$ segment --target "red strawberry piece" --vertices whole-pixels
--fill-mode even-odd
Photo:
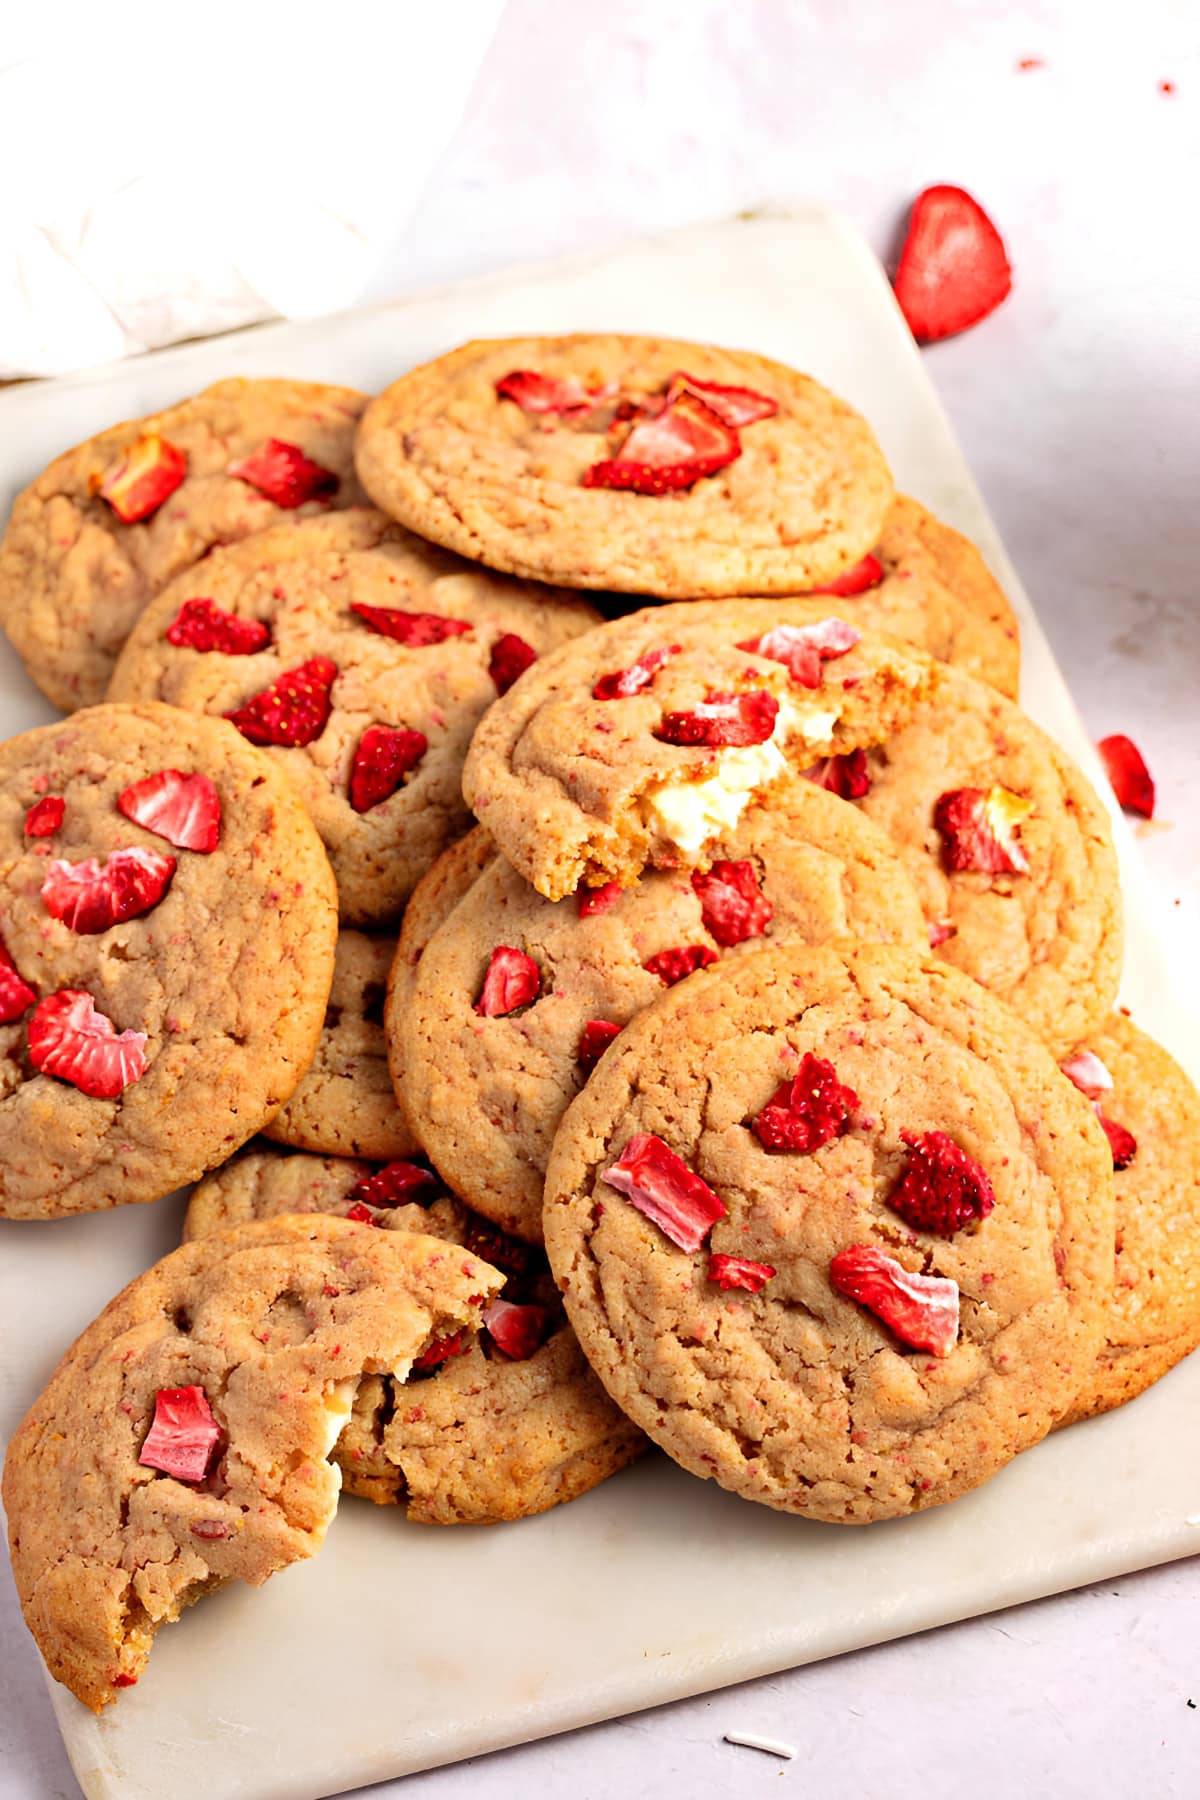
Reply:
[[[577,1059],[581,1066],[590,1071],[599,1060],[608,1046],[619,1034],[622,1028],[618,1023],[604,1020],[588,1020],[580,1036],[577,1051]]]
[[[654,733],[658,740],[678,745],[714,747],[746,747],[764,742],[772,735],[778,712],[778,701],[767,689],[752,689],[742,693],[712,692],[693,711],[667,713]]]
[[[657,1225],[681,1249],[693,1252],[700,1248],[714,1223],[727,1215],[727,1208],[710,1187],[657,1135],[638,1134],[629,1139],[619,1159],[600,1175],[603,1181],[624,1195],[636,1209]]]
[[[701,380],[681,371],[673,375],[668,387],[666,404],[670,406],[685,392],[689,391],[700,398],[727,426],[738,428],[775,415],[778,411],[778,402],[749,388]]]
[[[985,1219],[995,1206],[994,1191],[985,1170],[945,1133],[934,1129],[918,1136],[904,1131],[901,1135],[909,1153],[899,1181],[888,1197],[887,1205],[915,1229],[950,1237],[966,1226]]]
[[[338,475],[309,459],[298,446],[271,437],[263,447],[249,456],[229,464],[226,473],[249,484],[282,509],[293,510],[313,499],[330,497],[337,492],[341,482]]]
[[[149,518],[183,482],[187,471],[187,458],[181,451],[157,434],[144,434],[127,451],[103,472],[97,489],[123,523],[132,524]]]
[[[149,776],[133,784],[121,793],[117,801],[118,808],[127,817],[170,842],[176,847],[204,854],[216,851],[220,834],[221,806],[217,789],[209,777],[201,773],[185,774],[173,768]]]
[[[766,1149],[808,1153],[850,1130],[851,1117],[859,1102],[856,1092],[839,1082],[833,1064],[806,1052],[796,1075],[779,1086],[769,1102],[751,1122],[751,1128]]]
[[[60,858],[49,863],[40,893],[50,915],[81,935],[100,934],[114,925],[145,914],[159,903],[170,886],[178,860],[151,849],[132,847],[116,850],[103,865],[96,857],[73,864]]]
[[[177,647],[189,647],[201,652],[218,652],[229,655],[250,655],[262,650],[271,640],[268,626],[257,620],[244,618],[220,608],[210,598],[197,598],[184,602],[166,633],[167,640]]]
[[[410,728],[396,728],[375,724],[365,730],[354,754],[349,789],[351,805],[356,812],[364,813],[386,800],[399,788],[405,776],[419,764],[428,748],[428,740],[423,732]]]
[[[648,972],[658,977],[668,986],[673,986],[697,970],[708,966],[718,960],[717,954],[707,945],[692,945],[671,948],[655,954],[645,961],[642,966]]]
[[[793,681],[808,688],[820,687],[822,662],[844,655],[859,642],[861,635],[854,627],[837,618],[830,618],[807,626],[779,625],[753,639],[739,643],[736,648],[763,656],[786,667]]]
[[[13,1023],[20,1018],[37,997],[34,989],[25,982],[2,941],[0,941],[0,1025]]]
[[[950,919],[943,919],[930,922],[927,928],[928,941],[931,948],[935,948],[957,935],[957,927]]]
[[[413,1201],[424,1205],[430,1195],[441,1187],[440,1180],[431,1170],[409,1161],[397,1160],[387,1164],[373,1175],[360,1179],[349,1192],[349,1199],[379,1208],[395,1207]]]
[[[1007,297],[1012,285],[1011,269],[1001,236],[981,206],[962,188],[936,184],[920,194],[914,203],[894,282],[895,297],[914,336],[919,342],[931,342],[959,333],[991,313]]]
[[[351,603],[350,611],[376,633],[410,647],[426,647],[439,644],[454,636],[469,634],[473,628],[470,622],[438,614],[378,607],[359,602]]]
[[[159,1389],[156,1394],[154,1419],[137,1459],[141,1465],[154,1468],[182,1481],[199,1484],[208,1474],[222,1435],[202,1386]]]
[[[661,495],[670,491],[690,488],[700,478],[714,474],[740,456],[742,447],[736,430],[694,393],[683,390],[653,417],[636,420],[615,457],[595,463],[584,472],[584,486],[627,490],[646,495]]]
[[[1079,1052],[1060,1065],[1061,1071],[1089,1100],[1096,1101],[1105,1093],[1113,1088],[1112,1076],[1100,1058],[1092,1052],[1084,1050]]]
[[[1033,812],[1033,804],[1002,787],[986,790],[970,787],[944,793],[935,805],[934,822],[945,843],[945,862],[948,870],[994,873],[1029,873],[1029,864],[1017,833],[1022,822]]]
[[[1098,1119],[1109,1141],[1112,1154],[1114,1170],[1120,1171],[1129,1166],[1137,1151],[1137,1141],[1134,1135],[1124,1126],[1107,1118],[1099,1109],[1098,1104],[1096,1110]]]
[[[1129,737],[1117,733],[1100,741],[1098,748],[1111,786],[1120,805],[1148,819],[1153,817],[1155,805],[1155,785],[1140,751]]]
[[[252,696],[240,707],[223,715],[252,743],[263,746],[304,746],[319,738],[328,722],[331,709],[331,689],[339,671],[329,658],[316,657],[281,674],[276,681]]]
[[[537,652],[516,634],[506,633],[496,640],[491,652],[488,671],[498,695],[503,696],[509,691],[521,674],[537,660]]]
[[[498,397],[512,400],[524,411],[530,414],[555,414],[570,415],[589,411],[616,393],[616,385],[610,383],[598,388],[589,388],[576,376],[550,377],[531,370],[516,370],[497,381],[495,387]]]
[[[718,861],[705,873],[696,872],[692,876],[692,888],[700,900],[703,925],[720,946],[729,947],[763,934],[773,915],[773,906],[762,893],[754,863],[748,860],[738,861]]]
[[[359,1222],[374,1226],[376,1222],[371,1212],[363,1202],[359,1200],[350,1205],[344,1216],[348,1221]]]
[[[530,1246],[522,1243],[492,1224],[473,1217],[465,1232],[464,1247],[483,1261],[502,1271],[511,1278],[524,1279],[534,1272],[539,1259],[539,1253]]]
[[[425,1350],[412,1364],[413,1371],[423,1373],[432,1372],[449,1360],[466,1352],[469,1346],[464,1330],[460,1329],[453,1334],[432,1340]]]
[[[494,1298],[483,1314],[483,1323],[497,1349],[509,1360],[525,1360],[532,1356],[546,1340],[551,1317],[549,1308],[534,1304],[518,1304]]]
[[[835,1289],[869,1309],[905,1343],[943,1358],[949,1355],[957,1342],[959,1322],[959,1288],[953,1280],[911,1273],[902,1264],[871,1245],[858,1244],[838,1253],[831,1261],[830,1276]]]
[[[84,991],[65,989],[41,999],[28,1023],[29,1056],[35,1070],[68,1082],[90,1097],[113,1099],[145,1073],[148,1064],[145,1052],[146,1034],[129,1029],[118,1035],[110,1019],[96,1011],[93,997]]]
[[[804,772],[809,780],[844,799],[859,799],[870,791],[871,779],[865,750],[860,748],[852,752],[823,759]]]
[[[537,1000],[541,990],[541,974],[536,962],[520,950],[507,946],[500,946],[493,950],[478,1001],[473,1009],[479,1016],[505,1016]]]
[[[620,900],[623,890],[618,882],[613,881],[594,888],[583,887],[579,889],[578,916],[583,918],[605,913]]]
[[[31,805],[25,816],[24,833],[27,837],[40,838],[52,835],[61,827],[65,814],[66,803],[64,797],[48,795]]]
[[[844,597],[853,597],[880,584],[884,576],[883,566],[875,555],[869,554],[854,564],[826,586],[811,591],[816,594]]]
[[[711,1253],[709,1259],[707,1273],[708,1279],[718,1285],[723,1292],[737,1287],[754,1294],[761,1292],[766,1282],[776,1274],[775,1266],[721,1253]]]
[[[663,665],[682,650],[682,646],[675,644],[654,649],[646,653],[627,668],[602,675],[592,688],[593,699],[604,700],[632,697],[653,683],[656,674]]]

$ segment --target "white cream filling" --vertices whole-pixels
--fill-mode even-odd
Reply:
[[[327,1418],[327,1441],[323,1454],[327,1457],[331,1454],[351,1415],[354,1400],[359,1383],[359,1377],[333,1383],[324,1401]]]

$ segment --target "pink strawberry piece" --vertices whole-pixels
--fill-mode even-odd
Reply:
[[[339,671],[329,658],[316,657],[281,674],[276,681],[252,696],[240,707],[223,715],[251,742],[263,746],[305,746],[319,738],[327,725],[331,710],[331,689]]]
[[[778,1087],[771,1100],[751,1122],[751,1128],[766,1149],[808,1153],[849,1131],[853,1112],[860,1104],[856,1092],[840,1082],[832,1063],[806,1052],[795,1076]]]
[[[669,407],[686,391],[698,396],[726,425],[735,429],[775,415],[778,411],[778,402],[749,388],[701,380],[681,371],[673,375],[668,387],[666,403]]]
[[[804,772],[807,778],[819,786],[845,799],[860,799],[870,791],[871,779],[865,750],[860,748],[852,752],[824,759]]]
[[[25,814],[24,833],[27,837],[40,838],[52,835],[61,827],[65,816],[66,803],[64,797],[48,795],[32,805]]]
[[[675,644],[661,647],[647,652],[627,668],[602,675],[592,688],[593,699],[604,700],[632,697],[652,684],[657,673],[666,662],[681,652],[682,646]]]
[[[666,714],[653,734],[661,741],[678,745],[712,747],[746,747],[764,742],[772,735],[778,712],[778,701],[767,689],[752,689],[741,693],[711,692],[694,710]]]
[[[621,489],[652,496],[692,487],[697,480],[715,473],[742,455],[737,431],[695,394],[684,389],[653,417],[637,419],[628,433],[616,457],[595,463],[584,472],[583,484],[590,488]]]
[[[137,1459],[141,1465],[154,1468],[181,1481],[198,1484],[207,1477],[221,1438],[221,1434],[202,1386],[159,1389],[156,1395],[154,1419]]]
[[[350,802],[356,812],[365,813],[389,798],[401,785],[405,776],[418,766],[429,746],[424,732],[410,728],[394,728],[376,724],[365,730],[354,754],[349,787]]]
[[[263,447],[249,456],[229,464],[226,473],[249,484],[282,509],[293,510],[316,498],[328,498],[337,492],[341,482],[339,476],[308,458],[297,445],[271,437]]]
[[[373,1175],[360,1179],[350,1191],[349,1198],[356,1202],[363,1202],[378,1208],[389,1208],[415,1201],[423,1205],[429,1196],[440,1188],[439,1178],[429,1169],[409,1161],[397,1160],[387,1164]]]
[[[589,1071],[593,1068],[609,1045],[620,1033],[622,1027],[616,1022],[601,1020],[588,1020],[585,1025],[580,1037],[577,1049],[577,1059],[581,1066]]]
[[[36,999],[36,992],[21,976],[13,960],[2,941],[0,941],[0,1025],[11,1024],[18,1020]]]
[[[220,838],[221,807],[218,792],[212,780],[202,773],[185,774],[174,768],[153,774],[133,784],[121,793],[117,801],[118,808],[125,816],[179,848],[205,854],[215,852]]]
[[[539,997],[541,989],[541,975],[537,963],[524,952],[509,946],[499,946],[493,950],[478,1001],[473,1009],[479,1016],[505,1016],[531,1003]]]
[[[1099,1122],[1105,1132],[1111,1148],[1114,1170],[1121,1171],[1130,1165],[1137,1151],[1137,1139],[1127,1128],[1105,1116],[1096,1105],[1096,1111]]]
[[[536,1304],[518,1304],[499,1298],[492,1301],[483,1314],[483,1323],[497,1349],[509,1360],[528,1360],[547,1339],[551,1315],[547,1308]]]
[[[271,640],[268,625],[257,620],[245,618],[220,608],[209,598],[197,598],[184,602],[166,633],[167,640],[176,647],[188,647],[204,653],[217,652],[229,655],[250,655],[262,650]]]
[[[706,945],[692,945],[671,948],[657,953],[643,962],[643,969],[658,977],[668,986],[673,986],[697,970],[708,966],[718,960],[717,953]]]
[[[811,591],[816,594],[840,597],[852,597],[879,585],[884,577],[883,566],[877,557],[869,553],[824,587]]]
[[[904,1343],[942,1358],[949,1356],[956,1343],[959,1326],[959,1288],[953,1280],[911,1273],[899,1262],[871,1245],[858,1244],[838,1253],[831,1261],[830,1274],[834,1289],[869,1309]]]
[[[452,1334],[432,1340],[423,1353],[413,1362],[412,1367],[415,1372],[428,1373],[440,1367],[447,1361],[466,1352],[470,1346],[464,1331],[461,1329]]]
[[[49,863],[40,894],[50,915],[81,935],[100,934],[116,924],[148,913],[161,901],[171,884],[178,860],[151,849],[132,847],[116,850],[103,865],[96,857],[73,864],[60,858]]]
[[[1113,1089],[1113,1078],[1101,1059],[1092,1052],[1084,1050],[1079,1052],[1060,1065],[1061,1071],[1089,1100],[1096,1101],[1105,1093]]]
[[[702,923],[718,944],[725,948],[763,934],[773,915],[773,904],[763,895],[754,864],[748,860],[736,861],[718,861],[705,873],[696,872],[692,876],[692,888],[701,902]]]
[[[779,625],[753,639],[740,642],[736,648],[763,656],[786,667],[792,680],[809,689],[820,687],[822,662],[845,655],[860,641],[861,634],[852,626],[837,618],[830,618],[807,626]]]
[[[579,891],[578,914],[580,918],[590,917],[607,912],[620,900],[623,890],[618,882],[613,881],[594,888],[581,887]]]
[[[909,1153],[899,1181],[888,1197],[888,1206],[915,1229],[948,1237],[988,1216],[995,1206],[995,1195],[987,1172],[944,1132],[932,1130],[919,1135],[901,1133]]]
[[[1155,785],[1140,751],[1129,737],[1115,733],[1101,740],[1098,747],[1110,784],[1121,807],[1149,819],[1153,817],[1155,806]]]
[[[144,434],[124,454],[104,472],[98,484],[99,495],[107,501],[118,518],[126,525],[140,522],[151,516],[182,483],[187,473],[187,458],[181,451],[157,434]]]
[[[952,920],[946,919],[930,921],[927,927],[928,942],[931,948],[935,948],[957,935],[957,927]]]
[[[945,792],[935,804],[934,823],[944,840],[946,868],[952,872],[971,871],[990,873],[1029,873],[1029,863],[1017,834],[1021,824],[1033,810],[1032,803],[999,786],[987,790],[971,787]]]
[[[725,1291],[735,1288],[757,1294],[777,1272],[775,1266],[721,1253],[711,1253],[709,1259],[707,1273],[708,1279]]]
[[[637,1210],[660,1227],[667,1237],[681,1249],[692,1252],[699,1250],[714,1223],[727,1215],[727,1208],[710,1187],[659,1137],[649,1134],[638,1134],[629,1139],[619,1159],[601,1174],[602,1181],[623,1194]]]
[[[523,1279],[533,1273],[540,1254],[531,1247],[513,1238],[498,1227],[473,1216],[464,1236],[464,1247],[483,1261],[502,1271],[511,1278]]]
[[[113,1099],[144,1074],[148,1065],[145,1053],[146,1033],[128,1030],[118,1035],[111,1021],[96,1010],[93,997],[84,991],[65,989],[42,998],[28,1022],[29,1055],[34,1069],[68,1082],[90,1097]]]
[[[426,647],[439,644],[455,636],[469,634],[473,628],[470,622],[438,614],[379,607],[355,601],[350,607],[350,611],[377,634],[410,647]]]
[[[498,638],[492,649],[488,672],[500,697],[509,691],[521,674],[537,660],[537,652],[516,634],[508,633]]]
[[[498,397],[510,399],[528,414],[559,414],[568,416],[587,412],[616,393],[616,384],[611,384],[589,389],[576,375],[556,379],[531,370],[516,370],[497,381],[495,387]]]
[[[979,203],[961,188],[938,184],[923,191],[914,202],[894,281],[895,296],[913,335],[919,342],[933,342],[961,332],[996,310],[1012,289],[1012,272],[1001,236]]]
[[[348,1221],[359,1222],[374,1226],[376,1222],[372,1213],[360,1199],[350,1205],[344,1216]]]

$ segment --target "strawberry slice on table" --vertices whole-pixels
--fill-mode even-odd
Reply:
[[[155,1417],[139,1454],[138,1462],[189,1483],[199,1483],[207,1477],[222,1435],[202,1386],[190,1386],[158,1390],[155,1400]]]
[[[34,1002],[37,998],[35,990],[23,979],[5,945],[0,940],[0,1026],[16,1022]]]
[[[483,1323],[495,1347],[507,1360],[527,1360],[542,1346],[548,1335],[551,1318],[550,1309],[536,1304],[521,1304],[494,1298],[483,1314]]]
[[[609,700],[632,697],[652,684],[657,673],[672,657],[681,653],[683,647],[676,644],[660,647],[647,652],[627,668],[611,672],[599,677],[592,689],[592,697],[599,700]]]
[[[805,777],[821,787],[844,799],[857,799],[866,795],[872,785],[865,749],[861,749],[824,759],[804,771]]]
[[[584,472],[583,485],[590,488],[621,489],[652,496],[689,488],[702,478],[714,474],[741,456],[742,447],[737,430],[692,391],[682,390],[653,417],[637,419],[625,438],[616,457],[595,462]]]
[[[373,631],[389,639],[414,648],[437,645],[455,636],[469,634],[473,628],[470,622],[438,614],[380,607],[354,601],[349,610]]]
[[[41,838],[52,835],[61,827],[65,816],[66,801],[62,796],[47,795],[32,805],[26,812],[24,823],[24,835],[33,838]]]
[[[1003,240],[982,206],[963,189],[948,185],[935,185],[923,191],[914,202],[894,281],[895,296],[914,337],[921,342],[932,342],[961,332],[993,312],[1011,291],[1012,274]]]
[[[690,945],[670,948],[655,954],[643,962],[643,968],[663,981],[666,986],[673,986],[697,970],[708,966],[718,960],[717,954],[708,945]]]
[[[680,370],[670,378],[665,404],[669,407],[686,392],[696,396],[728,426],[735,429],[775,415],[779,411],[777,401],[750,388],[702,380]]]
[[[1155,806],[1155,784],[1141,753],[1130,737],[1115,733],[1101,740],[1097,746],[1110,784],[1121,807],[1149,819],[1153,817]]]
[[[760,655],[787,667],[791,680],[809,689],[820,687],[821,663],[845,655],[860,641],[861,633],[844,621],[832,617],[807,626],[779,625],[753,639],[740,642],[736,648]]]
[[[1032,802],[996,785],[989,790],[968,787],[944,793],[935,804],[934,823],[944,840],[945,864],[950,872],[973,871],[989,873],[1028,873],[1030,865],[1017,835],[1020,825],[1035,811]]]
[[[839,1081],[833,1064],[806,1051],[795,1076],[778,1087],[772,1097],[750,1123],[755,1135],[766,1149],[808,1153],[849,1131],[859,1100],[856,1092]]]
[[[617,1161],[601,1173],[601,1180],[624,1195],[634,1207],[663,1231],[680,1249],[693,1252],[699,1250],[715,1222],[727,1215],[727,1208],[717,1195],[661,1138],[651,1134],[637,1134],[630,1138]]]
[[[128,1029],[118,1035],[110,1019],[96,1010],[93,997],[84,991],[65,989],[45,997],[38,1004],[27,1025],[30,1060],[35,1070],[68,1082],[89,1097],[114,1099],[147,1071],[146,1034]]]
[[[230,463],[226,473],[249,484],[282,509],[293,510],[316,498],[330,498],[340,487],[340,476],[310,459],[297,445],[271,437],[261,448],[249,456]]]
[[[622,1028],[618,1023],[604,1020],[589,1020],[585,1024],[578,1043],[576,1057],[581,1066],[589,1071],[594,1067],[609,1045],[620,1033]]]
[[[413,1371],[419,1373],[432,1373],[441,1367],[449,1360],[465,1353],[471,1347],[465,1331],[461,1329],[451,1334],[432,1340],[425,1350],[412,1364]]]
[[[506,633],[496,640],[491,653],[488,672],[499,696],[505,695],[527,668],[537,661],[537,652],[516,634]]]
[[[281,674],[276,681],[252,696],[240,707],[223,715],[252,743],[262,746],[304,747],[319,738],[327,725],[331,710],[331,690],[338,673],[336,665],[326,657],[315,657]]]
[[[396,728],[375,724],[365,730],[355,751],[349,783],[350,802],[356,813],[365,813],[384,801],[397,791],[407,774],[417,767],[428,749],[428,741],[424,733],[411,727]]]
[[[597,887],[581,887],[578,891],[578,914],[581,919],[605,913],[620,900],[623,890],[618,882],[612,881]]]
[[[867,1308],[907,1344],[942,1358],[949,1356],[957,1341],[959,1325],[959,1288],[953,1280],[911,1273],[901,1263],[872,1246],[858,1244],[836,1254],[830,1264],[830,1278],[836,1290]]]
[[[441,1184],[438,1177],[429,1169],[409,1161],[397,1160],[389,1163],[372,1175],[360,1179],[351,1189],[348,1197],[355,1202],[363,1202],[378,1208],[389,1208],[412,1202],[424,1204],[427,1197],[438,1190]]]
[[[986,1171],[943,1131],[931,1130],[919,1135],[901,1132],[902,1141],[908,1146],[908,1155],[901,1177],[887,1199],[887,1205],[915,1229],[948,1237],[988,1216],[995,1206],[994,1191]]]
[[[825,586],[810,591],[815,594],[842,597],[852,597],[873,588],[882,582],[884,575],[882,563],[872,554],[868,554]]]
[[[141,435],[129,449],[103,472],[98,485],[98,492],[124,524],[133,524],[149,518],[182,483],[187,473],[187,459],[185,454],[156,433]]]
[[[48,865],[40,895],[49,913],[79,935],[94,935],[152,910],[167,893],[177,866],[177,859],[149,848],[131,847],[115,850],[103,865],[96,857],[74,864],[58,858]]]
[[[711,1253],[709,1259],[707,1273],[708,1279],[718,1285],[722,1292],[737,1288],[757,1295],[777,1272],[774,1266],[735,1256],[721,1253]]]
[[[681,746],[728,747],[745,747],[757,745],[771,738],[780,706],[774,695],[767,689],[751,689],[740,693],[711,691],[693,710],[665,714],[653,734],[661,741]]]
[[[185,774],[175,768],[152,774],[126,788],[118,797],[117,806],[124,815],[179,848],[205,854],[215,852],[220,838],[221,806],[216,786],[209,777],[201,773]]]
[[[551,377],[532,370],[514,370],[494,384],[498,398],[513,400],[525,413],[570,416],[591,411],[599,404],[615,395],[618,390],[614,382],[590,389],[577,376]]]
[[[242,618],[221,608],[210,598],[201,597],[185,601],[165,634],[168,642],[177,647],[189,647],[201,652],[218,652],[229,655],[249,655],[261,650],[270,642],[270,632],[267,625],[258,620]]]
[[[511,946],[499,946],[492,951],[479,999],[473,1010],[480,1016],[505,1016],[531,1003],[539,997],[541,990],[541,972],[533,958]]]
[[[707,872],[692,874],[692,888],[701,902],[702,923],[718,944],[726,948],[763,934],[773,915],[773,905],[762,892],[755,866],[750,860],[715,862]]]

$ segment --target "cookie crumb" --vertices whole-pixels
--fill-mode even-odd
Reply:
[[[743,1732],[725,1732],[724,1741],[733,1746],[751,1748],[789,1760],[795,1758],[796,1752],[794,1747],[780,1740]]]

